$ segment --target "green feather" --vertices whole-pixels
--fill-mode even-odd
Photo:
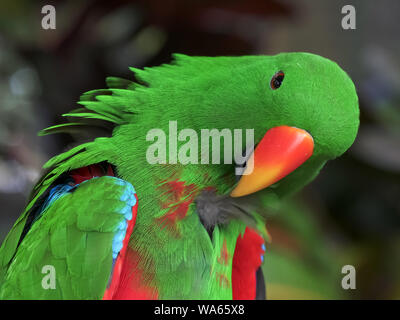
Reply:
[[[38,133],[39,136],[43,136],[51,134],[60,133],[77,131],[82,130],[82,127],[85,126],[84,124],[80,123],[64,123],[66,124],[61,124],[52,126],[42,130]]]

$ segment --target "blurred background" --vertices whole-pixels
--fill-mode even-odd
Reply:
[[[72,137],[62,134],[37,138],[39,129],[62,122],[60,114],[75,108],[80,94],[88,90],[105,87],[105,76],[133,77],[127,66],[151,66],[170,61],[171,53],[177,52],[192,55],[221,55],[274,54],[285,51],[309,51],[335,60],[347,71],[355,83],[360,98],[361,124],[356,142],[344,156],[328,164],[316,180],[295,197],[285,202],[280,211],[268,224],[273,240],[267,251],[263,268],[267,284],[267,299],[400,299],[400,9],[400,0],[311,1],[255,0],[175,0],[53,1],[3,0],[0,4],[0,243],[23,210],[31,188],[41,173],[41,167],[48,158],[62,151],[73,142]],[[56,7],[56,30],[41,29],[41,9],[46,3]],[[356,8],[356,30],[343,30],[341,9],[348,3]],[[344,290],[341,286],[343,265],[353,265],[356,270],[356,290]]]

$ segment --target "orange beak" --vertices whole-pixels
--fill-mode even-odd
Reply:
[[[304,130],[293,127],[285,126],[280,126],[269,129],[254,151],[250,156],[243,174],[236,187],[230,194],[233,197],[241,197],[261,190],[275,183],[293,171],[306,161],[313,153],[314,144],[312,136]]]

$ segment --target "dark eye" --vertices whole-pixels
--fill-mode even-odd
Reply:
[[[271,89],[275,90],[279,88],[281,85],[283,81],[284,77],[284,72],[282,71],[278,71],[272,78],[270,82],[270,85]]]

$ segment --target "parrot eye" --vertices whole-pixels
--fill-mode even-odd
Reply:
[[[270,85],[271,89],[275,90],[279,88],[281,85],[283,81],[284,77],[284,72],[282,71],[278,71],[272,78],[270,82]]]

